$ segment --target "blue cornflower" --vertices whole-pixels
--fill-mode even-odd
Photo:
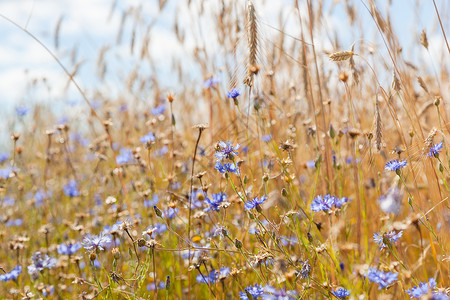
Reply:
[[[335,203],[336,199],[338,199],[337,197],[329,195],[324,195],[326,196],[317,195],[311,204],[311,210],[315,212],[322,211],[328,211],[332,209],[332,207]]]
[[[240,146],[239,144],[235,144],[237,145],[233,147],[230,141],[225,142],[223,141],[219,141],[217,145],[215,156],[216,156],[217,161],[221,161],[225,158],[227,159],[231,159],[236,155],[238,155],[238,150]]]
[[[11,172],[12,174],[14,170],[13,169],[11,166],[10,166],[0,169],[0,178],[4,179],[8,179],[11,175]]]
[[[374,242],[378,243],[380,247],[380,250],[386,247],[390,244],[392,244],[398,241],[402,235],[403,233],[403,231],[399,231],[397,234],[395,231],[390,231],[392,232],[386,233],[382,235],[378,233],[374,233],[373,238],[374,238]]]
[[[6,227],[10,227],[21,226],[23,224],[23,220],[19,218],[17,219],[12,219],[8,220],[5,224]]]
[[[239,172],[236,168],[235,164],[231,163],[226,163],[216,162],[215,167],[220,173],[225,173],[227,172],[232,173],[239,174]]]
[[[262,140],[267,143],[272,139],[272,135],[270,134],[269,134],[262,136],[261,139]]]
[[[440,142],[440,143],[433,145],[435,146],[430,147],[429,152],[427,155],[427,157],[438,157],[441,150],[442,150],[443,146],[443,142]]]
[[[240,91],[238,89],[234,88],[233,88],[228,92],[227,93],[227,98],[231,98],[235,99],[236,98],[240,95]]]
[[[342,299],[347,297],[350,296],[350,292],[344,288],[340,288],[337,290],[335,290],[331,293],[335,296]]]
[[[197,275],[196,280],[199,283],[203,283],[208,284],[217,282],[217,281],[219,274],[217,270],[213,270],[206,276],[202,276],[201,274]]]
[[[212,195],[212,199],[211,199],[208,197],[206,197],[205,202],[210,206],[206,208],[204,210],[205,212],[214,211],[219,211],[219,207],[221,203],[227,199],[227,195],[225,193],[221,192]]]
[[[242,300],[246,300],[249,299],[247,295],[248,294],[252,296],[254,300],[255,299],[256,299],[264,294],[264,290],[262,286],[258,284],[253,285],[255,286],[247,286],[249,287],[245,288],[245,292],[240,292],[240,297]]]
[[[62,243],[57,246],[57,250],[59,254],[68,255],[72,255],[82,248],[81,244],[77,243],[71,244],[73,243]]]
[[[406,167],[407,162],[406,160],[402,161],[396,160],[391,160],[385,164],[385,169],[391,171],[399,172],[405,165]]]
[[[344,205],[343,204],[347,203],[348,202],[352,200],[346,197],[339,198],[335,197],[335,201],[334,203],[335,207],[340,208]]]
[[[127,148],[121,148],[120,151],[119,155],[117,155],[116,160],[117,158],[117,163],[120,165],[125,164],[133,160],[133,157],[132,150]]]
[[[442,292],[436,292],[434,293],[433,293],[430,299],[431,300],[449,300],[450,298],[448,295]]]
[[[415,298],[419,299],[424,295],[428,294],[428,292],[436,288],[436,282],[434,278],[430,278],[429,281],[430,282],[423,282],[421,283],[417,286],[410,289],[411,290],[406,290],[406,292],[411,298]]]
[[[167,146],[163,146],[161,149],[157,150],[154,152],[156,156],[163,156],[168,153],[168,148]]]
[[[220,83],[220,79],[216,77],[211,77],[209,78],[203,82],[203,87],[206,89],[211,88],[213,86],[218,85],[216,84]]]
[[[378,270],[374,267],[370,267],[367,273],[367,278],[372,282],[376,282],[379,286],[378,290],[379,289],[385,288],[391,285],[398,280],[398,273],[389,272],[385,272]]]
[[[53,268],[56,264],[57,260],[54,258],[49,257],[48,255],[42,256],[41,252],[37,251],[32,257],[32,264],[27,267],[28,271],[28,273],[32,276],[33,280],[37,279],[39,275],[39,271],[40,272],[46,268],[49,269]]]
[[[70,180],[65,186],[64,184],[63,190],[66,195],[70,197],[76,197],[81,195],[81,194],[78,188],[78,183],[74,180]]]
[[[140,137],[140,141],[144,144],[153,142],[155,141],[155,137],[153,133],[154,132],[149,132],[147,135]]]
[[[160,104],[160,105],[156,107],[151,109],[151,113],[156,116],[163,114],[166,109],[166,108],[165,104]]]
[[[262,295],[262,299],[265,300],[290,300],[297,299],[295,291],[286,291],[285,288],[278,290],[270,285],[266,285],[264,288],[264,294]]]
[[[15,108],[17,115],[21,116],[25,116],[29,111],[30,109],[27,107],[17,107]]]
[[[252,198],[254,199],[249,201],[244,205],[246,210],[250,210],[254,208],[256,208],[261,205],[267,200],[267,196],[263,195],[265,196],[259,197],[261,198],[256,197]]]
[[[143,205],[144,203],[144,207],[152,207],[157,204],[159,203],[159,198],[157,194],[153,194],[153,196],[151,200],[148,199],[144,200]]]
[[[20,266],[16,266],[11,272],[3,274],[0,275],[0,281],[6,282],[10,280],[16,280],[22,271],[22,267],[19,265]]]
[[[305,278],[309,277],[311,271],[311,267],[309,263],[309,260],[305,260],[307,261],[301,262],[302,266],[302,267],[297,275],[297,277],[300,277],[302,279],[307,279]]]
[[[89,251],[93,251],[98,249],[102,251],[106,249],[105,248],[109,247],[112,241],[110,235],[105,235],[102,231],[99,235],[95,235],[87,234],[83,239],[83,243],[82,243],[84,248]]]
[[[230,271],[230,268],[228,267],[222,267],[221,269],[220,267],[219,274],[219,281],[220,279],[224,279],[229,275]]]
[[[10,154],[7,152],[4,152],[0,153],[0,163],[1,163],[9,159],[10,158]]]

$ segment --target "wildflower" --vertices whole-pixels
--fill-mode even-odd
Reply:
[[[343,205],[344,204],[348,202],[351,201],[350,199],[346,197],[338,198],[336,196],[334,204],[336,206],[334,207],[341,208]]]
[[[419,299],[424,295],[428,294],[428,292],[436,288],[436,282],[434,278],[430,278],[428,282],[423,282],[421,283],[417,286],[410,289],[411,290],[406,290],[406,292],[411,298],[415,298]]]
[[[267,284],[264,288],[264,294],[262,295],[262,299],[265,300],[286,300],[297,299],[295,291],[286,291],[285,288],[278,290],[273,287]]]
[[[73,243],[62,243],[57,246],[57,250],[59,254],[68,255],[72,255],[82,248],[81,244],[77,243],[71,244]]]
[[[370,281],[378,284],[379,286],[378,290],[379,289],[385,288],[391,285],[398,280],[398,273],[389,272],[385,272],[378,270],[374,267],[370,267],[367,273],[367,277]]]
[[[272,138],[272,135],[270,134],[268,134],[261,137],[261,138],[264,142],[268,143]]]
[[[145,208],[149,207],[152,207],[157,204],[159,203],[159,198],[157,194],[154,194],[151,200],[148,199],[144,200],[143,204]]]
[[[10,158],[10,154],[7,152],[4,152],[0,153],[0,163],[1,163],[9,159]]]
[[[400,172],[400,168],[401,170],[405,165],[406,167],[407,162],[406,160],[402,161],[396,160],[391,160],[385,164],[385,169],[391,171],[395,171],[396,173]]]
[[[56,264],[57,262],[58,261],[54,258],[49,257],[48,255],[42,256],[41,252],[37,251],[32,257],[32,264],[27,267],[28,271],[28,272],[32,277],[34,280],[38,278],[40,272],[46,268],[49,269],[53,268]]]
[[[27,107],[17,107],[15,108],[17,115],[21,116],[25,116],[29,111],[30,109]]]
[[[221,173],[225,173],[227,172],[232,173],[239,174],[239,170],[236,168],[235,164],[231,163],[226,163],[216,162],[215,167],[215,169],[219,171]]]
[[[302,267],[297,275],[298,277],[299,275],[301,279],[307,279],[305,278],[309,277],[311,271],[311,267],[307,259],[305,262],[300,262],[302,263]]]
[[[63,190],[66,195],[70,197],[76,197],[81,195],[80,191],[79,191],[77,182],[74,180],[70,180],[65,186],[64,184]]]
[[[196,281],[199,283],[206,283],[204,284],[216,283],[216,282],[218,278],[218,274],[217,270],[213,270],[208,274],[210,275],[204,276],[200,274],[198,276],[197,274]]]
[[[386,247],[390,244],[392,244],[398,241],[402,235],[403,233],[403,231],[401,231],[397,233],[395,231],[391,231],[391,232],[381,235],[378,233],[374,233],[373,238],[374,238],[374,242],[378,243],[380,247],[380,250]]]
[[[140,137],[140,141],[144,144],[150,143],[155,141],[155,137],[153,133],[154,132],[149,132],[147,135]]]
[[[383,195],[378,198],[379,204],[382,211],[386,214],[392,213],[396,215],[398,215],[400,211],[401,207],[401,201],[403,194],[400,189],[396,187],[391,187],[388,191],[386,195]]]
[[[163,114],[166,109],[166,106],[164,104],[160,104],[160,105],[156,107],[151,109],[151,113],[155,116],[157,116]]]
[[[430,299],[431,300],[449,300],[450,298],[447,294],[440,292],[437,292],[433,293]]]
[[[133,160],[133,157],[132,150],[127,148],[121,148],[120,151],[119,155],[117,155],[116,160],[117,158],[117,163],[120,165],[125,164]]]
[[[245,209],[248,210],[252,210],[250,209],[256,208],[261,205],[267,200],[267,196],[263,195],[265,196],[259,197],[261,198],[255,197],[254,196],[253,200],[248,201],[245,205]]]
[[[16,280],[21,273],[22,271],[22,266],[17,266],[10,272],[5,274],[1,274],[0,277],[0,281],[6,282],[10,280]]]
[[[163,156],[168,153],[168,148],[167,146],[163,146],[162,148],[156,151],[155,150],[155,155],[158,156]]]
[[[316,212],[321,211],[327,211],[331,210],[333,205],[335,204],[335,200],[338,199],[334,196],[328,195],[323,196],[319,195],[314,198],[311,204],[311,210]]]
[[[332,292],[333,295],[337,297],[342,299],[347,297],[350,296],[350,292],[344,288],[339,288],[339,289]]]
[[[249,299],[248,296],[249,295],[255,299],[256,299],[264,294],[264,291],[262,286],[258,284],[253,285],[255,286],[247,286],[249,287],[245,288],[245,292],[240,292],[240,297],[242,300],[246,300]]]
[[[212,195],[212,199],[211,199],[208,197],[206,197],[205,202],[210,206],[206,208],[204,210],[205,212],[214,211],[219,211],[219,205],[224,201],[227,199],[227,195],[225,193],[221,192]]]
[[[238,154],[238,150],[240,146],[241,145],[237,144],[233,147],[231,143],[232,142],[226,141],[228,142],[221,141],[219,142],[218,143],[218,149],[216,149],[216,153],[215,154],[217,161],[221,161],[225,158],[227,159],[231,159],[236,155]]]
[[[228,267],[222,267],[221,269],[220,267],[219,274],[219,280],[224,279],[228,276],[230,272],[230,268]]]
[[[97,250],[98,249],[102,251],[103,251],[110,245],[112,241],[110,235],[105,235],[102,231],[98,236],[89,234],[84,237],[83,240],[83,246],[86,250],[91,251]]]
[[[23,224],[23,220],[19,218],[20,219],[12,219],[8,220],[5,224],[6,227],[10,227],[21,226]]]
[[[11,175],[13,172],[13,168],[9,166],[10,167],[7,167],[0,169],[0,178],[5,179],[7,179],[12,176]]]
[[[238,89],[234,88],[233,88],[228,92],[227,93],[227,98],[231,98],[235,99],[236,98],[240,95],[240,91]]]
[[[218,84],[219,82],[220,84],[220,79],[216,77],[211,77],[209,78],[203,82],[203,87],[206,89],[208,89]]]
[[[443,146],[443,142],[440,142],[440,143],[433,145],[435,146],[430,147],[429,152],[428,151],[427,157],[438,157],[441,150],[442,150]]]

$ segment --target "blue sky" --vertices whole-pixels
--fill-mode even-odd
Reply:
[[[172,68],[172,57],[180,57],[193,50],[198,32],[187,31],[187,49],[181,47],[172,31],[173,22],[177,8],[181,24],[187,27],[199,21],[204,34],[208,35],[211,19],[196,20],[195,12],[189,12],[184,0],[169,0],[165,9],[159,14],[157,0],[117,0],[115,10],[111,10],[113,0],[1,0],[0,5],[0,13],[27,29],[54,52],[71,71],[75,63],[83,60],[76,80],[87,90],[94,86],[106,93],[114,93],[114,86],[120,86],[125,79],[124,75],[136,67],[147,76],[158,76],[163,84],[169,89],[176,89],[177,81],[172,79],[176,73]],[[67,78],[50,55],[27,35],[4,19],[0,19],[0,102],[4,111],[9,113],[17,106],[26,106],[30,103],[51,103],[53,107],[63,104],[64,99],[81,100],[80,96],[72,87],[65,93]],[[441,33],[437,24],[432,2],[427,0],[392,0],[390,11],[394,28],[404,48],[404,53],[411,61],[430,60],[430,56],[418,47],[409,47],[415,40],[422,29],[426,29],[430,44],[431,57],[436,60],[429,65],[439,64],[439,54],[443,46]],[[125,22],[122,43],[116,46],[117,34],[123,11],[142,5],[135,13],[139,13],[144,25],[155,20],[155,25],[151,32],[151,43],[149,49],[157,65],[157,72],[151,72],[148,66],[140,65],[138,60],[130,54],[129,43],[133,26],[131,22]],[[342,1],[325,1],[328,5],[337,4],[333,14],[324,19],[324,39],[316,39],[319,50],[333,50],[325,33],[339,27],[339,38],[343,48],[349,47],[360,33],[351,29],[344,12]],[[272,1],[257,1],[257,8],[264,22],[278,27],[278,17],[280,9],[287,10],[283,16],[287,17],[286,31],[294,35],[298,34],[295,15],[290,8],[293,2],[288,0]],[[357,11],[362,17],[367,42],[375,41],[378,35],[371,18],[359,0],[354,0]],[[99,49],[108,45],[114,46],[107,54],[109,72],[104,82],[100,82],[96,74]],[[436,0],[448,34],[450,34],[449,21],[446,17],[450,15],[450,1]],[[54,34],[56,25],[61,16],[63,19],[60,32],[59,48],[55,49]],[[191,79],[201,81],[198,71],[193,66]],[[384,14],[387,1],[378,1],[380,9]],[[207,1],[210,8],[218,5],[218,0]],[[76,60],[72,62],[71,53],[77,48]],[[273,30],[263,26],[262,30],[267,32],[269,36]],[[209,50],[213,53],[214,43],[210,43]],[[189,68],[188,60],[185,67]]]

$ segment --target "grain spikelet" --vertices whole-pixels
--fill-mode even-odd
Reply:
[[[58,20],[55,30],[54,42],[55,48],[56,49],[58,50],[59,46],[59,35],[63,19],[63,16],[60,16],[60,18]]]
[[[427,36],[425,30],[422,30],[420,37],[420,41],[423,46],[427,49],[428,49],[428,41]]]
[[[429,91],[423,79],[419,76],[418,75],[417,80],[422,89],[427,93],[429,93]]]
[[[255,7],[251,1],[248,2],[247,23],[248,47],[248,53],[246,69],[246,78],[244,79],[244,83],[250,87],[254,86],[253,85],[253,79],[254,75],[258,73],[259,67],[257,63],[258,49],[259,44],[258,37],[258,27]]]
[[[399,80],[395,71],[393,71],[393,75],[392,88],[397,92],[399,92],[401,89],[401,85]]]
[[[381,149],[382,128],[381,117],[379,106],[378,93],[376,97],[376,104],[375,111],[376,117],[375,121],[376,129],[376,142],[377,150],[380,151]]]
[[[350,59],[355,53],[351,51],[339,51],[341,52],[336,52],[331,54],[329,57],[330,60],[335,61],[342,61]]]

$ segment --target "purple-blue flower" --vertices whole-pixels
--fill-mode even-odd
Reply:
[[[391,160],[385,164],[385,169],[390,171],[394,171],[396,172],[403,168],[405,165],[406,167],[407,162],[406,160],[402,161],[396,160]]]
[[[156,116],[163,114],[165,112],[166,108],[165,104],[161,104],[156,107],[151,109],[151,113]]]
[[[337,297],[343,299],[349,296],[350,296],[350,292],[344,288],[340,288],[338,289],[333,291],[332,294]]]
[[[250,210],[257,207],[258,206],[262,205],[267,199],[267,196],[263,195],[265,196],[259,197],[261,198],[255,197],[251,200],[246,203],[245,204],[244,206],[246,210]]]
[[[165,104],[160,104],[160,105],[156,107],[151,109],[151,113],[155,116],[157,116],[163,114],[166,109],[166,108]]]
[[[391,285],[398,280],[398,273],[389,272],[385,272],[381,271],[374,267],[370,267],[367,273],[367,277],[370,281],[378,284],[379,286],[378,290],[379,289],[385,288]]]
[[[216,149],[216,153],[215,154],[217,161],[221,161],[225,158],[227,159],[231,159],[236,155],[238,155],[238,150],[240,146],[239,144],[236,144],[236,146],[233,146],[230,141],[224,142],[225,141],[222,141],[218,142],[218,149]]]
[[[240,91],[238,89],[234,88],[233,88],[228,92],[227,93],[227,98],[231,98],[235,99],[236,98],[240,95]]]
[[[378,200],[381,210],[386,214],[392,213],[396,215],[400,213],[402,203],[401,202],[403,194],[399,188],[395,186],[394,186],[387,191],[386,195],[384,195],[380,196]]]
[[[10,154],[7,152],[4,152],[0,153],[0,163],[1,163],[9,159],[10,158]]]
[[[154,132],[149,132],[147,135],[140,137],[140,141],[144,144],[153,142],[155,141],[155,137],[153,133]]]
[[[440,143],[433,145],[435,146],[430,147],[429,151],[427,155],[427,157],[438,157],[440,152],[443,148],[443,142],[440,142]]]
[[[119,155],[117,155],[116,160],[117,158],[117,163],[120,165],[125,164],[133,160],[133,157],[132,150],[127,148],[121,148],[120,151]]]
[[[261,138],[264,142],[268,143],[272,138],[272,135],[270,134],[268,134],[261,137]]]
[[[106,235],[102,232],[98,235],[87,234],[83,239],[83,246],[86,250],[91,251],[97,250],[97,249],[102,251],[106,249],[105,248],[109,247],[112,241],[110,235]]]
[[[49,257],[48,255],[42,256],[41,252],[37,251],[32,257],[32,264],[27,267],[28,271],[28,273],[32,276],[33,280],[37,279],[39,275],[39,271],[40,272],[46,268],[49,269],[53,268],[56,264],[57,260],[54,258]]]
[[[15,108],[17,115],[21,116],[25,116],[29,111],[30,109],[27,107],[16,107],[16,110]]]
[[[448,295],[442,292],[434,292],[431,297],[430,300],[449,300],[450,298]]]
[[[57,246],[57,250],[59,254],[66,255],[72,255],[82,248],[81,244],[77,243],[62,243]]]
[[[211,77],[209,78],[203,82],[203,87],[206,89],[211,88],[213,86],[218,85],[216,84],[220,83],[220,79],[216,77]]]
[[[331,210],[334,204],[337,197],[329,195],[324,195],[326,196],[317,195],[311,204],[311,210],[315,212],[322,211],[327,211]]]
[[[63,186],[63,190],[66,195],[70,197],[76,197],[81,195],[81,194],[78,188],[78,183],[74,180],[70,180],[67,184]]]
[[[22,272],[22,268],[19,264],[19,266],[16,266],[11,272],[3,274],[0,275],[0,281],[6,282],[12,280],[16,280],[21,273]]]
[[[219,171],[221,173],[225,173],[227,172],[232,173],[239,174],[238,170],[236,168],[235,164],[231,163],[226,163],[216,162],[215,167],[215,169]]]
[[[225,193],[221,192],[220,192],[216,194],[212,194],[212,199],[206,196],[205,203],[209,205],[208,207],[204,209],[205,212],[214,211],[219,211],[219,207],[221,203],[227,199],[227,195]]]
[[[247,286],[249,287],[245,288],[245,292],[240,292],[240,297],[242,300],[246,300],[249,299],[247,295],[248,294],[252,296],[254,300],[255,299],[256,299],[264,294],[264,290],[262,286],[258,284],[253,285],[255,286]]]
[[[424,295],[428,294],[428,292],[436,288],[436,281],[434,278],[430,278],[429,281],[430,282],[423,282],[419,284],[420,285],[414,287],[409,290],[406,290],[406,292],[411,298],[415,298],[419,299]]]
[[[388,246],[389,243],[393,244],[399,240],[403,233],[403,231],[399,231],[397,234],[395,231],[390,231],[392,232],[386,233],[382,235],[378,233],[374,233],[373,238],[374,238],[374,242],[378,243],[380,247],[380,250]]]

